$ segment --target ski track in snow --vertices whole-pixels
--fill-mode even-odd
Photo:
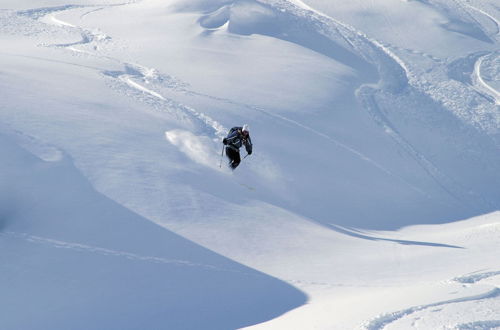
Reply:
[[[483,293],[465,297],[416,306],[411,307],[398,311],[381,315],[373,319],[362,326],[363,329],[368,330],[379,330],[383,329],[390,324],[414,313],[435,307],[467,302],[476,301],[500,297],[500,288],[494,287]],[[466,284],[474,284],[488,278],[500,275],[500,271],[493,271],[491,272],[477,273],[461,276],[454,279],[451,281]],[[457,329],[477,329],[473,326],[479,326],[483,324],[487,326],[500,324],[499,321],[494,320],[492,321],[477,321],[465,324],[460,324],[455,327]]]
[[[188,89],[186,84],[168,75],[161,74],[155,69],[136,64],[131,64],[109,56],[98,54],[98,44],[109,41],[113,39],[98,30],[90,30],[58,19],[55,14],[65,11],[86,8],[92,9],[79,16],[83,17],[94,12],[110,7],[127,5],[139,2],[140,0],[120,4],[92,6],[69,5],[26,10],[18,14],[65,29],[74,29],[80,33],[82,39],[73,43],[45,45],[49,47],[63,48],[79,54],[93,56],[114,62],[124,67],[123,71],[101,71],[104,76],[112,79],[111,87],[124,94],[147,104],[160,111],[166,111],[183,121],[190,121],[198,124],[202,131],[214,137],[214,141],[222,139],[227,131],[225,127],[212,118],[188,106],[167,98],[149,86],[157,84],[177,92],[207,97],[222,102],[242,106],[262,113],[273,118],[292,124],[328,140],[337,146],[353,154],[357,157],[377,168],[389,176],[395,177],[423,196],[430,198],[426,193],[419,188],[359,151],[322,132],[284,116],[272,113],[259,107],[236,102],[224,98],[216,97],[196,92]],[[375,58],[367,58],[371,63],[384,61],[376,56],[387,56],[402,68],[408,80],[412,75],[411,71],[403,60],[390,49],[391,45],[382,43],[349,25],[317,11],[299,2],[295,4],[279,1],[261,1],[279,9],[289,9],[292,5],[294,10],[314,21],[319,21],[335,31],[361,55],[371,57],[363,51],[369,48],[378,50],[383,55],[375,55]],[[375,120],[403,149],[407,151],[434,180],[455,199],[463,201],[465,197],[471,197],[466,188],[461,187],[445,176],[429,161],[410,144],[386,121],[375,113],[370,104],[376,102],[372,96],[364,95],[367,93],[358,93],[364,99],[365,107]],[[495,94],[498,103],[498,92],[482,80],[480,73],[480,60],[476,70],[478,81],[489,91]],[[404,50],[431,58],[438,63],[440,60],[428,54],[405,49]],[[93,51],[83,50],[76,47],[92,45]]]
[[[491,114],[496,120],[492,121],[489,117],[482,118],[484,110],[479,108],[475,118],[470,116],[470,110],[462,108],[462,105],[447,101],[455,99],[456,95],[464,92],[473,93],[475,89],[466,87],[462,90],[458,91],[442,89],[438,81],[432,89],[427,88],[427,77],[424,77],[424,81],[413,73],[409,65],[399,56],[395,52],[395,50],[412,54],[420,55],[433,61],[438,65],[445,65],[446,61],[429,54],[415,50],[399,47],[386,42],[382,42],[349,25],[329,16],[306,5],[302,5],[303,9],[332,21],[377,47],[380,50],[395,61],[405,72],[410,84],[422,91],[433,99],[444,104],[453,111],[455,115],[467,123],[467,118],[479,129],[488,132],[488,129],[492,124],[495,129],[499,129],[500,121],[498,112],[494,107],[489,110]],[[483,11],[470,5],[455,1],[457,6],[470,8],[483,14],[493,21],[497,28],[496,36],[500,35],[500,24],[497,19]],[[483,81],[481,83],[489,93],[493,94],[495,101],[495,106],[498,105],[498,91]],[[469,12],[462,8],[462,11],[482,30],[482,26]],[[284,0],[258,0],[261,1],[270,1],[275,2]],[[494,51],[492,54],[499,53]],[[355,42],[350,44],[354,46]],[[301,3],[297,2],[298,6]],[[358,52],[363,54],[363,51]]]
[[[405,139],[382,114],[378,108],[374,96],[378,90],[367,85],[363,85],[357,90],[356,94],[364,106],[375,122],[401,146],[429,175],[438,185],[459,202],[466,202],[473,194],[484,203],[489,204],[491,202],[485,201],[480,195],[468,193],[472,190],[462,187],[452,179],[443,174],[439,169]],[[335,29],[346,40],[362,55],[366,55],[363,49],[358,49],[359,45],[368,44],[368,47],[373,46],[381,52],[383,56],[387,56],[395,62],[398,66],[402,68],[408,80],[414,76],[408,66],[395,52],[391,50],[391,45],[386,43],[381,42],[365,34],[352,26],[331,17],[323,13],[311,8],[300,1],[296,3],[301,6],[302,14],[310,17],[311,19],[316,20],[320,17],[327,20],[326,25],[335,25]],[[403,178],[389,171],[382,166],[353,149],[323,134],[319,133],[343,148],[352,152],[359,156],[364,160],[370,162],[390,176],[396,177],[404,182],[414,190],[430,199],[430,196],[420,189]],[[418,54],[431,59],[436,62],[441,62],[441,60],[425,53],[406,49],[402,49],[414,54]],[[367,58],[368,61],[372,63],[382,62],[384,59],[374,58]],[[320,16],[314,18],[314,13]],[[372,92],[367,93],[368,89]]]
[[[357,93],[365,105],[365,109],[369,112],[375,122],[380,125],[389,136],[417,162],[436,183],[439,186],[448,194],[454,198],[459,203],[464,203],[469,204],[471,208],[476,208],[478,202],[484,205],[493,206],[492,203],[470,190],[463,187],[457,182],[446,175],[441,171],[409,142],[403,137],[382,112],[379,108],[375,99],[374,99],[376,90],[368,86],[361,86]]]
[[[487,93],[492,95],[495,101],[495,105],[500,105],[500,92],[498,91],[486,82],[484,80],[482,76],[481,75],[481,65],[483,61],[483,59],[488,57],[492,55],[496,55],[500,53],[493,53],[489,54],[479,57],[474,66],[474,76],[479,86],[478,89],[482,90],[486,90]]]
[[[23,10],[17,12],[18,15],[27,17],[31,18],[35,20],[38,20],[45,16],[50,15],[51,15],[56,12],[60,12],[72,9],[79,8],[83,8],[86,6],[78,5],[73,5],[69,4],[69,5],[56,6],[52,7],[46,7],[38,8]]]
[[[173,108],[186,114],[188,118],[193,119],[209,129],[215,135],[215,139],[221,139],[226,135],[227,129],[214,119],[190,107],[173,100],[165,98],[162,94],[144,86],[139,81],[149,84],[153,82],[158,82],[172,90],[188,94],[210,98],[222,102],[245,107],[262,113],[273,118],[290,123],[315,134],[332,142],[339,147],[344,149],[377,168],[388,175],[400,179],[420,194],[427,195],[423,191],[392,172],[364,154],[324,133],[281,115],[274,114],[259,107],[240,103],[227,99],[208,95],[187,89],[187,84],[180,82],[171,76],[159,74],[157,70],[140,65],[123,62],[118,59],[92,52],[75,48],[75,46],[79,46],[108,41],[112,38],[102,33],[89,30],[58,19],[54,14],[67,10],[79,9],[89,7],[93,9],[81,15],[83,17],[93,12],[105,9],[106,7],[84,6],[67,5],[50,8],[33,9],[23,12],[23,14],[37,20],[41,20],[47,24],[54,24],[60,27],[77,29],[82,36],[82,40],[71,43],[46,45],[50,47],[64,48],[77,53],[98,57],[118,63],[124,67],[124,71],[103,71],[102,74],[121,82],[121,87],[125,85],[139,92],[138,94],[124,92],[158,109],[164,109]],[[116,5],[109,5],[108,7],[131,4],[135,2]],[[150,95],[153,99],[143,98],[144,94]],[[186,120],[185,116],[179,118]],[[122,90],[119,86],[115,89]],[[93,46],[96,51],[97,46]]]
[[[485,11],[481,9],[474,6],[467,2],[460,2],[462,5],[475,11],[485,16],[493,22],[496,27],[496,31],[495,36],[500,36],[500,23],[496,18]]]
[[[282,115],[272,113],[268,111],[263,108],[253,105],[245,104],[234,101],[224,98],[216,97],[209,95],[191,91],[189,91],[190,94],[208,98],[224,103],[246,108],[255,111],[259,112],[265,115],[278,120],[283,121],[298,127],[304,130],[308,131],[329,141],[341,148],[353,154],[362,160],[369,163],[383,172],[390,176],[396,176],[384,167],[362,153],[351,147],[326,134],[306,125]],[[412,188],[419,189],[414,187]]]
[[[384,44],[349,25],[339,21],[306,5],[301,1],[293,1],[293,3],[280,1],[275,1],[257,0],[257,2],[269,5],[281,11],[293,9],[295,11],[299,11],[300,15],[296,16],[304,16],[313,21],[321,23],[334,30],[340,37],[354,48],[361,56],[367,56],[359,45],[364,45],[369,44],[370,49],[373,44],[376,49],[381,50],[384,55],[389,57],[402,68],[407,76],[411,74],[404,61],[400,58]],[[429,199],[431,197],[419,188],[359,151],[322,132],[284,116],[272,113],[259,107],[236,102],[223,98],[215,97],[195,92],[189,93],[209,98],[227,103],[245,107],[252,110],[258,111],[273,118],[281,120],[294,125],[311,132],[334,143],[337,146],[353,154],[362,160],[372,165],[387,175],[402,181],[413,190]],[[434,173],[438,173],[436,166],[429,166],[430,162],[426,160],[424,156],[417,152],[415,148],[406,143],[404,146],[405,151],[411,150],[410,154],[420,160],[419,164],[421,164],[440,186],[445,187],[444,183],[440,182],[440,178]],[[436,61],[440,60],[427,54],[421,54],[424,56],[429,57]],[[400,142],[405,140],[399,135],[396,140]],[[455,198],[457,194],[450,193]],[[373,63],[374,59],[367,59]],[[444,188],[448,192],[451,190]],[[467,193],[460,193],[464,195]]]
[[[457,325],[456,328],[458,330],[491,330],[500,328],[500,320],[493,320],[491,321],[478,321],[462,324]]]
[[[277,118],[289,123],[293,124],[328,140],[333,143],[337,146],[347,151],[356,156],[360,159],[372,165],[387,175],[395,178],[400,180],[412,189],[417,192],[425,196],[431,198],[426,193],[414,185],[410,183],[402,177],[396,174],[391,171],[371,158],[367,156],[355,149],[339,141],[328,135],[317,130],[281,115],[273,114],[262,109],[254,108],[254,109],[262,112],[274,118]]]
[[[475,81],[479,85],[478,88],[481,91],[485,90],[489,94],[493,96],[495,105],[500,105],[500,92],[486,82],[481,75],[481,65],[484,58],[495,55],[499,55],[500,53],[497,51],[485,55],[478,58],[474,66],[474,73]],[[474,6],[467,2],[459,2],[464,6],[483,15],[493,22],[496,28],[495,35],[490,37],[496,38],[500,36],[500,23],[495,17],[483,10]]]
[[[92,9],[84,13],[79,17],[110,7],[132,4],[139,1],[133,1],[125,3],[103,6],[90,6],[70,5],[26,10],[17,13],[27,17],[63,28],[75,29],[83,36],[80,41],[63,44],[53,44],[47,46],[63,48],[78,53],[110,60],[123,66],[124,71],[101,71],[104,76],[114,79],[114,85],[117,90],[148,104],[159,110],[174,109],[182,114],[169,112],[182,120],[190,120],[196,122],[217,140],[225,136],[227,129],[215,120],[204,114],[199,112],[192,108],[170,99],[166,98],[161,94],[143,85],[156,83],[175,91],[211,98],[215,100],[246,107],[260,112],[272,117],[292,124],[328,140],[374,166],[388,175],[395,177],[409,185],[412,189],[425,196],[429,197],[425,192],[389,170],[364,154],[324,133],[281,115],[277,115],[258,107],[239,103],[226,99],[203,94],[187,89],[187,85],[168,75],[161,75],[157,70],[140,65],[123,62],[118,59],[97,53],[97,44],[111,40],[109,36],[99,31],[92,31],[58,19],[54,14],[65,11],[90,7]],[[300,2],[293,3],[272,0],[260,2],[269,4],[279,9],[289,9],[292,5],[294,10],[314,21],[318,21],[333,29],[345,40],[363,56],[367,56],[363,50],[373,46],[386,56],[392,59],[405,73],[408,80],[412,77],[411,71],[403,60],[390,49],[391,45],[382,43],[351,26],[313,9]],[[451,179],[442,174],[439,170],[400,135],[384,117],[380,115],[372,105],[376,103],[374,96],[366,93],[357,93],[361,98],[367,110],[373,118],[403,149],[407,151],[438,184],[457,200],[462,200],[470,196],[469,190],[462,188]],[[474,70],[474,74],[479,85],[494,95],[496,104],[500,104],[500,94],[481,77],[482,56],[476,63]],[[79,49],[74,47],[94,44],[94,52]],[[437,62],[441,60],[424,53],[419,54],[428,57]],[[371,62],[384,61],[379,58],[367,58]],[[132,89],[139,93],[128,92],[123,88]],[[367,90],[367,86],[361,86],[358,91]],[[397,48],[414,53],[420,53],[412,50]],[[373,89],[372,95],[377,91]]]
[[[474,204],[478,202],[484,205],[491,205],[492,203],[481,196],[468,187],[463,187],[457,182],[443,173],[430,161],[402,136],[387,118],[382,113],[378,107],[375,97],[377,89],[369,85],[362,85],[356,92],[368,113],[372,116],[373,120],[399,145],[421,166],[438,185],[458,202],[463,203]],[[360,55],[366,56],[366,52],[359,48],[359,45],[367,44],[372,45],[380,52],[391,59],[403,70],[410,85],[412,81],[418,80],[417,75],[413,73],[411,68],[401,57],[396,54],[394,50],[405,52],[427,58],[439,65],[445,64],[445,61],[427,53],[405,48],[399,47],[386,42],[382,42],[349,25],[304,4],[300,1],[294,1],[296,6],[302,7],[302,15],[311,16],[311,19],[316,19],[323,18],[336,26],[337,32],[341,34],[345,40],[357,50]],[[480,73],[480,68],[481,60],[479,60],[475,67],[475,74],[482,86],[495,96],[496,104],[499,104],[500,94],[483,80]],[[384,61],[376,55],[375,58],[365,58],[370,62],[376,64]],[[257,0],[263,2],[281,3],[282,6],[282,0]],[[423,191],[400,178],[415,189],[428,197]],[[476,201],[470,201],[472,196]],[[314,17],[314,14],[319,15],[319,17]],[[483,56],[486,57],[496,52]],[[490,17],[497,23],[499,23],[492,17]],[[366,90],[372,90],[367,94]]]
[[[100,43],[112,41],[111,37],[98,30],[90,30],[59,19],[54,14],[65,11],[86,8],[93,8],[79,16],[81,18],[91,13],[113,7],[134,4],[143,0],[139,0],[120,4],[92,6],[70,5],[33,9],[18,12],[18,15],[28,17],[43,23],[66,29],[73,29],[82,35],[82,40],[62,44],[58,43],[42,46],[59,48],[63,48],[78,54],[83,54],[111,61],[124,67],[124,71],[114,71],[104,70],[100,72],[105,76],[114,80],[113,87],[120,92],[146,103],[159,110],[174,109],[181,114],[166,110],[181,120],[189,120],[195,123],[206,133],[215,135],[215,139],[222,139],[228,131],[225,127],[212,118],[186,105],[165,97],[151,88],[146,87],[142,84],[160,83],[170,89],[177,90],[184,90],[186,85],[175,78],[168,75],[162,75],[155,69],[136,64],[128,63],[106,55],[99,54],[98,47]],[[77,46],[92,46],[92,51],[76,48]],[[144,98],[144,93],[153,98]],[[130,92],[129,88],[139,93]]]
[[[453,281],[466,284],[473,284],[485,279],[496,276],[500,275],[500,271],[492,271],[490,272],[477,272],[469,274],[454,278]]]
[[[489,134],[491,133],[496,134],[500,129],[500,117],[497,106],[499,105],[499,92],[493,87],[485,82],[482,78],[480,72],[480,67],[482,60],[478,59],[479,63],[476,64],[479,71],[474,70],[473,75],[474,86],[469,86],[463,83],[457,88],[451,88],[444,82],[436,82],[435,88],[429,89],[425,81],[426,77],[424,77],[424,83],[418,79],[415,83],[423,91],[439,102],[446,105],[456,116],[466,122],[472,123],[476,128]],[[469,0],[464,1],[460,0],[452,0],[460,11],[464,13],[483,33],[494,41],[498,41],[498,36],[500,36],[500,23],[496,18],[485,11],[472,5]],[[484,27],[474,16],[472,12],[476,12],[488,18],[495,26],[495,33],[488,33],[488,28]],[[478,93],[485,98],[474,98],[474,92]],[[498,54],[498,51],[494,51],[484,57],[491,55]],[[453,101],[458,95],[461,102]],[[471,107],[471,100],[478,104]],[[490,95],[494,98],[490,99]],[[472,55],[473,53],[467,54]]]
[[[15,239],[21,239],[34,244],[38,244],[60,249],[68,249],[77,252],[84,252],[127,259],[133,261],[148,262],[158,264],[169,264],[177,266],[190,267],[197,267],[212,271],[223,272],[229,272],[245,274],[251,276],[255,276],[249,273],[245,273],[241,271],[221,268],[211,265],[191,262],[183,260],[170,259],[153,256],[145,256],[129,252],[116,250],[88,245],[79,243],[58,240],[25,233],[11,232],[0,232],[0,237]]]
[[[187,89],[186,85],[170,76],[160,74],[157,70],[140,65],[129,63],[97,53],[97,46],[93,52],[76,48],[78,47],[112,41],[111,37],[96,30],[89,30],[61,20],[55,16],[59,12],[87,7],[93,9],[79,16],[82,17],[109,7],[137,3],[137,0],[122,4],[102,6],[83,6],[73,5],[27,10],[18,14],[65,29],[75,29],[80,32],[82,39],[72,43],[45,45],[49,47],[63,48],[76,53],[99,57],[123,65],[124,71],[102,71],[103,76],[112,80],[116,89],[125,94],[160,109],[170,108],[182,112],[181,118],[193,120],[217,138],[223,137],[228,130],[212,118],[190,107],[168,98],[151,88],[144,86],[158,84],[179,92],[211,98],[218,101],[241,106],[258,111],[273,118],[289,123],[320,136],[374,166],[388,175],[401,179],[418,192],[427,196],[423,191],[387,169],[362,153],[340,142],[334,138],[313,128],[281,115],[275,114],[256,106],[238,103],[231,100],[203,94]],[[57,240],[23,233],[3,232],[0,237],[22,239],[34,244],[40,244],[57,248],[121,258],[136,261],[160,264],[170,264],[187,267],[199,267],[214,271],[241,272],[187,261],[140,255],[128,252]],[[463,200],[466,189],[459,187],[443,174],[408,142],[404,139],[376,107],[373,93],[365,90],[369,86],[361,86],[359,91],[366,100],[372,100],[374,104],[365,106],[377,123],[405,150],[445,189],[459,200]],[[392,49],[402,50],[427,57],[440,64],[444,61],[431,55],[383,43],[342,22],[304,6],[305,10],[317,13],[335,24],[337,31],[343,30],[347,32],[342,35],[355,49],[363,42],[369,43],[395,61],[404,71],[408,78],[413,75],[410,68]],[[438,306],[499,297],[500,289],[496,287],[482,294],[412,307],[380,316],[368,322],[363,328],[370,330],[381,329],[393,322],[416,312]],[[500,93],[481,77],[481,62],[489,54],[479,57],[474,66],[474,75],[482,88],[488,90],[494,97],[496,105],[500,105]],[[490,277],[500,275],[500,271],[466,275],[455,278],[454,281],[466,284],[473,284]],[[478,321],[473,323],[458,325],[459,328],[474,328],[474,326],[500,326],[500,321]],[[487,13],[468,4],[464,5],[488,17],[496,24],[498,36],[500,31],[498,20]],[[346,286],[341,284],[310,282],[315,285]],[[299,284],[304,282],[291,280],[287,282]],[[300,0],[294,0],[300,5]]]
[[[396,174],[366,155],[329,135],[285,116],[273,113],[255,105],[244,104],[228,99],[209,95],[192,91],[187,91],[187,93],[207,98],[224,103],[246,108],[255,111],[259,112],[276,120],[282,121],[300,128],[306,131],[308,131],[320,137],[329,141],[338,147],[347,151],[363,161],[368,163],[387,175],[395,178],[401,181],[418,193],[429,198],[431,197],[422,190]]]
[[[4,135],[15,141],[21,147],[37,157],[41,160],[48,162],[57,162],[62,160],[65,156],[64,151],[49,143],[47,143],[38,138],[24,133],[12,128],[8,125],[4,124],[0,122],[0,134]]]

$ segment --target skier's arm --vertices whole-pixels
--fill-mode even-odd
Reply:
[[[245,142],[245,148],[248,154],[251,155],[252,153],[252,147],[253,147],[250,136],[249,135]]]

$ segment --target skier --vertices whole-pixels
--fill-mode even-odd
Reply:
[[[243,127],[233,127],[229,132],[226,138],[223,139],[223,143],[226,147],[226,154],[229,159],[229,167],[233,170],[240,164],[241,160],[239,149],[244,145],[248,155],[252,155],[252,144],[251,139],[249,133],[249,127],[246,123]]]

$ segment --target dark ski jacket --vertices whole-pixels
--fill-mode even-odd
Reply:
[[[246,150],[248,154],[252,154],[252,144],[251,140],[250,135],[244,136],[242,132],[242,127],[233,127],[229,132],[227,137],[223,140],[223,143],[228,147],[236,151],[239,151],[239,147],[240,148],[244,145]]]

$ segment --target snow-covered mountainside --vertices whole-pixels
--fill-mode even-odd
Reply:
[[[0,241],[0,329],[356,329],[500,329],[500,169],[500,7],[495,0],[75,0],[2,0],[0,4]],[[222,139],[231,127],[249,124],[255,151],[232,173],[221,158]]]

